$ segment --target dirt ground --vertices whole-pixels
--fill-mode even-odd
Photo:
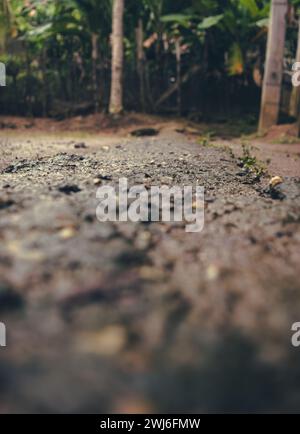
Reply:
[[[248,411],[268,411],[298,412],[300,399],[300,349],[291,345],[291,325],[300,320],[300,171],[300,143],[288,143],[255,137],[222,137],[218,131],[211,140],[206,126],[196,126],[180,121],[132,116],[118,124],[84,118],[61,122],[0,118],[0,319],[7,327],[7,348],[0,348],[0,413],[155,412],[184,413]],[[183,223],[99,223],[95,217],[97,184],[116,185],[121,177],[127,177],[131,184],[158,185],[201,185],[205,187],[205,227],[201,233],[186,233]],[[152,137],[132,137],[129,131],[142,127],[156,127],[159,133]],[[271,176],[281,176],[284,182],[273,191],[268,188]]]

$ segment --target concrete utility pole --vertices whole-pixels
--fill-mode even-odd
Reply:
[[[290,100],[290,115],[296,118],[298,117],[299,112],[299,108],[300,88],[300,84],[297,79],[297,85],[296,87],[294,84]],[[298,18],[298,37],[297,48],[296,57],[297,69],[292,68],[294,69],[293,70],[299,71],[299,67],[298,66],[300,63],[300,15]],[[298,78],[299,74],[297,74],[297,78]]]
[[[277,123],[278,119],[280,105],[281,89],[283,70],[283,66],[286,26],[286,17],[288,5],[288,0],[272,0],[268,37],[265,70],[263,85],[260,116],[259,127],[259,131],[261,132]]]
[[[124,49],[123,45],[124,29],[123,19],[124,11],[124,0],[113,0],[113,12],[112,35],[112,72],[111,89],[109,110],[110,114],[116,115],[120,114],[123,110],[123,61]]]

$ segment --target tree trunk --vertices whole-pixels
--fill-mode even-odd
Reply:
[[[91,37],[92,47],[92,82],[93,86],[94,102],[94,107],[95,113],[99,113],[99,97],[98,92],[97,71],[97,67],[99,54],[98,53],[98,36],[96,33],[92,33]]]
[[[300,87],[298,86],[294,86],[292,90],[290,102],[290,109],[289,111],[291,116],[298,118],[299,103],[300,95]],[[298,23],[298,36],[297,49],[296,58],[295,62],[300,62],[300,18],[299,16]]]
[[[175,40],[176,58],[176,64],[177,78],[176,76],[178,86],[177,89],[177,111],[179,116],[181,115],[182,95],[182,89],[181,70],[181,47],[180,38],[176,38]]]
[[[26,52],[25,50],[26,56],[26,91],[25,95],[26,109],[26,114],[29,118],[33,116],[33,99],[31,85],[31,64],[29,56],[29,51],[27,45],[26,48]]]
[[[276,124],[278,119],[280,104],[281,89],[283,69],[283,64],[285,40],[287,6],[288,2],[287,0],[272,0],[270,20],[270,25],[268,35],[267,49],[265,70],[262,95],[261,108],[259,127],[260,132]]]
[[[123,24],[124,4],[124,0],[114,0],[113,7],[112,39],[112,70],[111,89],[109,110],[110,114],[116,115],[120,114],[123,110],[123,88],[122,84],[123,70],[123,55],[124,51],[123,46]]]
[[[145,80],[144,63],[145,57],[144,59],[143,39],[144,41],[143,30],[143,24],[142,19],[139,19],[138,26],[136,30],[136,34],[137,56],[137,70],[139,78],[140,94],[140,102],[141,108],[144,113],[145,110]]]
[[[43,86],[42,99],[42,103],[43,117],[46,117],[47,115],[47,96],[48,94],[47,77],[46,62],[47,58],[47,54],[45,46],[44,47],[41,54],[41,67],[43,79]]]

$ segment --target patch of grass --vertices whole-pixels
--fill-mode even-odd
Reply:
[[[228,130],[228,135],[235,137],[248,136],[255,133],[257,128],[257,121],[255,117],[251,116],[245,116],[241,119],[230,119],[227,124]]]
[[[256,156],[251,155],[249,147],[244,144],[242,146],[243,151],[243,155],[240,159],[240,163],[239,165],[243,168],[249,173],[251,173],[260,178],[262,176],[266,173],[267,170],[263,163],[257,160]]]
[[[203,135],[198,138],[197,142],[202,146],[212,146],[211,140],[212,142],[214,135],[215,137],[215,132],[211,131],[208,131]]]

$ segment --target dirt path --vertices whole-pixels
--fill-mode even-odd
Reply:
[[[300,320],[299,274],[300,252],[300,181],[295,172],[271,173],[284,176],[280,200],[271,197],[267,190],[269,174],[258,179],[254,173],[247,173],[238,160],[228,149],[198,143],[196,137],[174,132],[171,124],[156,137],[134,138],[117,134],[82,136],[48,135],[2,131],[0,141],[0,320],[7,325],[8,345],[0,350],[0,412],[167,412],[299,410],[300,390],[300,350],[291,346],[291,324]],[[156,223],[99,223],[94,215],[97,204],[95,178],[100,178],[103,184],[115,185],[120,177],[127,177],[132,184],[156,185],[204,185],[206,193],[204,230],[198,234],[187,234],[182,224]]]

